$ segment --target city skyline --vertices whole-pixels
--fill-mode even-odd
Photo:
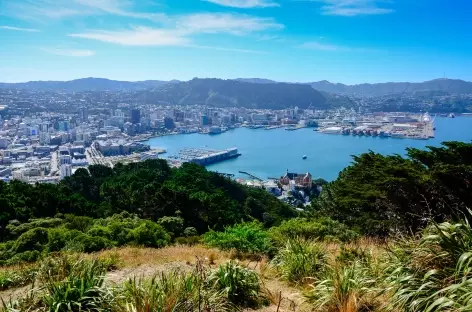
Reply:
[[[326,80],[348,84],[407,81],[412,82],[425,81],[445,77],[472,81],[472,74],[466,69],[472,67],[472,42],[468,39],[472,26],[466,16],[472,5],[462,1],[452,5],[444,0],[432,3],[422,0],[411,3],[405,0],[204,0],[163,1],[89,0],[59,1],[46,0],[32,1],[2,0],[0,4],[0,42],[4,48],[0,50],[0,66],[1,80],[5,82],[18,82],[38,80],[69,80],[86,77],[99,77],[123,81],[156,80],[188,80],[194,77],[239,78],[262,78],[290,82],[302,82]]]

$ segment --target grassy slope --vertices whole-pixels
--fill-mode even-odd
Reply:
[[[112,285],[122,283],[130,278],[143,276],[150,277],[160,272],[169,272],[177,269],[183,271],[192,271],[199,260],[212,268],[229,261],[232,257],[231,253],[205,247],[201,245],[193,246],[185,246],[175,245],[159,249],[151,248],[126,247],[103,251],[98,253],[79,255],[86,258],[115,259],[118,264],[118,269],[108,272],[106,276],[105,283]],[[306,303],[302,293],[309,288],[304,285],[291,285],[282,280],[274,268],[265,259],[259,261],[241,260],[241,263],[257,271],[263,281],[264,291],[270,300],[272,304],[254,311],[276,312],[280,302],[279,312],[288,311],[306,312],[311,311],[311,307]],[[6,301],[13,300],[23,296],[31,289],[31,285],[0,291],[0,299]],[[362,240],[355,245],[363,249],[373,250],[374,254],[379,254],[383,252],[383,248],[376,241]],[[340,244],[326,243],[326,247],[329,253],[329,261],[334,261],[340,250]],[[3,267],[1,271],[18,271],[24,267]]]

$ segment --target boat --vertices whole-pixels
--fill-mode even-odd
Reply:
[[[307,155],[303,155],[302,159],[305,159],[303,160],[307,159]]]
[[[447,116],[450,118],[455,118],[455,114],[453,113],[451,113]]]

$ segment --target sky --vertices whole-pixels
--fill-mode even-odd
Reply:
[[[291,82],[304,82],[324,80],[349,84],[401,81],[416,82],[446,77],[472,81],[472,1],[466,0],[0,0],[0,82],[19,82],[37,80],[68,80],[87,77],[99,77],[126,81],[186,79],[212,77],[227,79],[256,77]]]

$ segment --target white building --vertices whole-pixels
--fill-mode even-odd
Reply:
[[[60,160],[60,164],[61,166],[64,165],[70,165],[72,162],[72,157],[69,155],[60,155],[59,160]]]
[[[68,176],[71,176],[72,174],[72,166],[67,164],[65,164],[60,166],[60,178],[63,179]]]

